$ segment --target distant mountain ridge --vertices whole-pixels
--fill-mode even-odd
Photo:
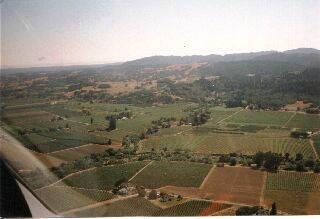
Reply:
[[[316,65],[320,60],[320,50],[315,49],[311,48],[299,48],[282,52],[272,51],[253,52],[247,53],[237,53],[233,54],[219,55],[213,54],[205,56],[196,55],[190,56],[155,56],[147,57],[130,61],[123,63],[124,66],[162,66],[178,64],[189,64],[197,62],[206,62],[210,63],[227,62],[237,61],[260,60],[272,61],[285,62],[294,62],[295,64],[308,65]]]
[[[274,50],[257,52],[239,53],[220,55],[213,54],[209,55],[176,56],[156,56],[146,57],[122,63],[89,65],[58,66],[23,68],[17,68],[1,69],[1,73],[25,73],[48,72],[71,71],[80,71],[103,72],[122,72],[131,73],[139,71],[139,69],[148,68],[165,67],[165,66],[181,64],[204,63],[208,63],[208,64],[200,68],[200,74],[216,74],[220,75],[223,72],[227,74],[232,74],[237,72],[241,74],[256,72],[267,73],[272,72],[276,73],[279,72],[300,70],[311,67],[316,67],[320,68],[320,50],[312,48],[300,48],[279,52]]]

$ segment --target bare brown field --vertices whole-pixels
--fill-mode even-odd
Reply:
[[[234,216],[237,214],[235,213],[238,208],[237,206],[234,206],[226,209],[224,209],[219,211],[212,214],[210,215],[213,216]]]
[[[305,103],[302,101],[298,101],[292,104],[288,104],[284,106],[284,109],[288,111],[302,111],[302,110],[311,106],[311,103]]]
[[[312,215],[320,215],[320,191],[314,192],[308,192],[292,191],[270,190],[266,190],[265,195],[264,204],[270,207],[275,201],[278,209],[287,213],[295,215],[301,215],[305,214]]]
[[[207,193],[207,197],[216,201],[226,201],[245,204],[254,205],[260,205],[260,197],[263,187],[264,172],[243,167],[216,167],[211,173],[201,189]]]
[[[85,145],[78,147],[72,148],[54,152],[50,153],[50,155],[59,159],[67,161],[70,161],[82,158],[91,154],[93,154],[102,153],[109,148],[113,148],[117,149],[122,146],[120,145],[103,145],[91,144],[87,144],[89,145]]]
[[[260,197],[262,192],[263,186],[264,177],[265,173],[261,171],[243,167],[216,167],[210,172],[201,188],[191,187],[186,187],[166,186],[159,189],[161,191],[169,193],[179,194],[184,197],[191,198],[195,198],[210,199],[216,201],[234,202],[235,203],[253,205],[260,205]]]

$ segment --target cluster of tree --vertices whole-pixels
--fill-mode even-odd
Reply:
[[[141,140],[140,137],[141,136],[136,135],[132,135],[130,136],[128,135],[124,137],[122,141],[122,146],[124,149],[125,150],[129,153],[136,153],[136,150],[137,152],[139,146],[138,145],[139,141]]]
[[[303,155],[300,153],[296,154],[295,158],[291,158],[287,152],[285,155],[285,161],[283,169],[285,170],[292,171],[297,171],[301,172],[305,171],[312,170],[316,173],[319,173],[320,171],[320,161],[315,161],[311,159],[304,159]]]
[[[235,153],[231,153],[228,155],[221,155],[219,158],[218,162],[221,163],[229,163],[230,166],[235,166],[237,163],[237,154]]]
[[[215,81],[215,88],[222,98],[227,107],[242,107],[249,104],[254,104],[259,109],[264,109],[277,110],[286,105],[287,104],[294,102],[298,100],[302,100],[314,103],[319,106],[320,100],[318,93],[320,93],[320,89],[318,85],[320,82],[320,68],[315,68],[313,69],[307,69],[301,72],[286,72],[279,74],[270,74],[266,75],[256,74],[251,76],[241,75],[223,76],[216,80]]]
[[[320,112],[320,111],[319,107],[315,108],[309,108],[305,109],[305,112],[311,114],[319,114]]]
[[[206,106],[199,106],[196,108],[189,109],[189,111],[191,111],[188,117],[182,118],[179,121],[178,125],[187,125],[198,126],[203,124],[207,122],[210,118],[210,112],[207,108]]]
[[[261,216],[266,215],[277,215],[277,210],[276,203],[273,203],[271,207],[270,211],[267,209],[265,209],[261,206],[253,206],[251,207],[247,206],[239,207],[235,212],[237,216],[242,216],[259,215]]]
[[[161,117],[160,119],[156,120],[154,120],[151,122],[153,126],[155,126],[163,128],[169,128],[171,127],[171,123],[172,121],[176,121],[176,118],[172,117],[171,118]]]
[[[125,118],[129,119],[133,117],[133,113],[126,108],[125,109],[125,110],[120,112],[117,114],[113,115],[109,115],[105,117],[106,120],[110,120],[112,117],[118,120]]]
[[[290,136],[294,138],[301,138],[305,139],[309,137],[309,135],[307,131],[291,131]]]
[[[262,167],[262,166],[269,171],[276,171],[279,167],[284,158],[283,158],[281,154],[273,153],[269,151],[270,152],[258,152],[254,155],[252,159],[255,164],[256,164],[258,168]]]

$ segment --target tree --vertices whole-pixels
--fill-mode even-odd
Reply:
[[[304,160],[303,159],[303,155],[301,153],[297,153],[296,156],[295,162],[296,161]]]
[[[93,124],[93,118],[91,116],[90,121],[90,123]]]
[[[235,166],[237,162],[236,158],[231,158],[230,161],[230,166]]]
[[[156,190],[152,190],[149,194],[148,198],[151,200],[157,199],[157,194]]]
[[[273,171],[277,170],[282,161],[283,158],[279,154],[268,152],[264,154],[265,159],[264,166],[267,170],[272,171]]]
[[[288,161],[289,159],[290,154],[289,153],[285,153],[285,161]]]
[[[300,161],[301,162],[297,162],[296,165],[296,171],[301,172],[306,171],[304,164]]]
[[[117,180],[114,185],[115,187],[119,187],[122,183],[124,183],[128,181],[124,178],[120,178],[122,179]]]
[[[270,215],[277,215],[277,209],[276,204],[277,203],[273,202],[272,207],[270,211]]]
[[[142,197],[141,198],[145,197],[146,194],[145,189],[139,186],[137,186],[137,189],[136,187],[138,193],[138,197]]]
[[[112,116],[109,118],[109,126],[107,130],[110,131],[117,129],[116,128],[116,118]]]
[[[253,161],[256,165],[257,163],[257,166],[258,168],[262,166],[264,158],[264,153],[262,152],[257,152],[253,157]]]

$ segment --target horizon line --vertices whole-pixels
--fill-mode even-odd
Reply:
[[[213,55],[224,56],[234,54],[245,54],[249,53],[268,52],[279,52],[279,53],[292,50],[303,49],[314,49],[320,51],[320,49],[319,49],[315,47],[297,47],[299,48],[287,49],[282,51],[274,50],[263,50],[248,52],[243,52],[229,53],[219,54],[215,53],[205,54],[181,55],[155,55],[139,57],[129,60],[122,61],[106,62],[102,62],[82,63],[68,63],[54,64],[34,65],[23,65],[19,66],[19,65],[6,66],[2,66],[0,61],[0,70],[18,69],[39,68],[61,67],[85,66],[102,65],[120,65],[126,62],[134,61],[137,60],[145,58],[153,57],[170,56],[182,57],[201,56],[206,56]]]

